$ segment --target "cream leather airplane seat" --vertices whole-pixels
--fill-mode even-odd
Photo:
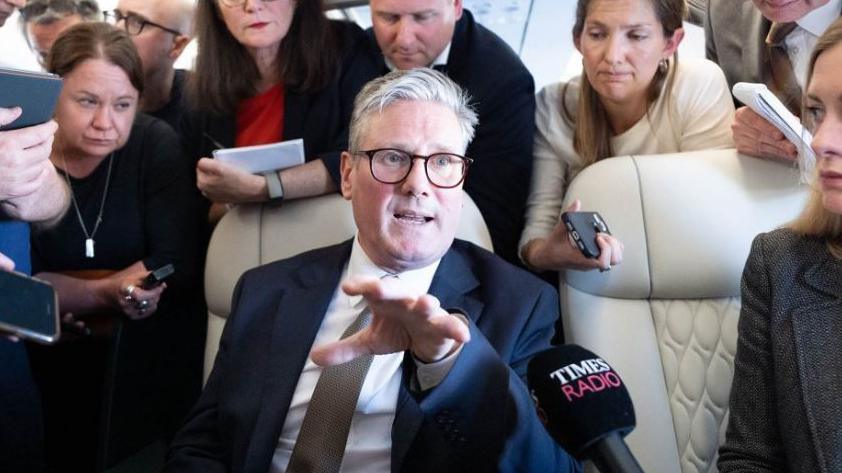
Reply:
[[[570,186],[566,199],[580,198],[584,210],[597,210],[625,246],[623,263],[606,273],[567,271],[560,280],[563,320],[566,340],[589,348],[612,364],[629,388],[637,415],[637,427],[626,440],[647,473],[716,472],[717,449],[724,438],[740,307],[740,277],[753,238],[758,233],[776,228],[795,217],[805,202],[807,187],[798,183],[798,171],[785,165],[737,155],[733,149],[664,155],[619,157],[600,161],[581,172]]]

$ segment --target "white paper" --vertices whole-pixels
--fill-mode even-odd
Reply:
[[[213,157],[221,162],[235,166],[250,173],[259,174],[303,164],[305,160],[303,142],[303,138],[270,144],[213,150]]]
[[[792,114],[774,94],[763,84],[739,82],[734,85],[732,91],[735,97],[763,117],[781,131],[787,139],[795,145],[797,149],[809,159],[814,161],[815,157],[811,148],[812,134],[803,127],[799,118]]]

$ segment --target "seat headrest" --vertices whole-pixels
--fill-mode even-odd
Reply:
[[[799,171],[788,165],[740,155],[733,149],[665,154],[661,155],[617,157],[600,161],[582,171],[569,186],[563,209],[576,197],[582,201],[582,210],[598,211],[608,224],[610,231],[624,243],[623,263],[607,273],[568,271],[563,275],[569,285],[588,293],[619,298],[701,298],[738,296],[741,273],[754,236],[778,227],[795,218],[804,206],[809,188],[799,183]]]

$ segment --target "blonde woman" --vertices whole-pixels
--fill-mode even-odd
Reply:
[[[801,216],[787,227],[760,235],[755,239],[743,273],[742,306],[730,404],[731,408],[725,443],[721,449],[718,467],[724,473],[741,471],[842,472],[842,324],[842,144],[842,30],[842,21],[837,20],[818,40],[810,61],[803,116],[814,132],[812,147],[817,157],[816,176],[811,197]]]

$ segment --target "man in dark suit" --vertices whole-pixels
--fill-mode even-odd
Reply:
[[[502,39],[475,21],[471,13],[463,9],[461,0],[371,0],[372,25],[370,33],[372,50],[382,64],[382,71],[420,67],[433,67],[444,72],[469,93],[480,118],[475,137],[466,152],[467,156],[475,160],[465,184],[465,190],[476,203],[486,221],[496,253],[512,263],[521,264],[517,255],[517,244],[524,225],[525,204],[528,196],[532,169],[535,102],[532,76],[515,53]]]
[[[806,63],[817,39],[840,14],[840,0],[796,0],[787,2],[764,0],[708,0],[705,23],[706,55],[723,69],[730,87],[739,82],[765,83],[796,115],[800,115],[801,94],[806,74]],[[794,161],[798,154],[796,147],[790,142],[771,124],[747,107],[739,107],[732,127],[737,150],[746,155]],[[781,33],[769,34],[774,24],[782,25],[774,29]],[[767,40],[776,45],[773,49],[767,48]],[[777,55],[785,58],[781,61],[771,57]],[[772,51],[779,48],[780,54]]]
[[[527,363],[534,354],[548,347],[559,305],[554,290],[531,275],[464,241],[453,241],[461,209],[467,161],[463,156],[477,119],[458,86],[437,71],[418,69],[394,72],[369,83],[355,100],[349,148],[341,157],[341,192],[351,202],[358,233],[353,240],[250,270],[240,280],[212,373],[201,399],[174,440],[165,472],[422,471],[578,471],[579,465],[554,443],[538,420],[524,381]],[[369,363],[357,378],[334,378],[364,361]],[[370,311],[370,325],[361,322]],[[335,407],[346,402],[347,412]]]

